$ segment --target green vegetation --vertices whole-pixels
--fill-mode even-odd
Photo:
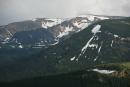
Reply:
[[[119,69],[120,67],[120,71],[117,71],[111,74],[102,74],[92,71],[89,70],[91,69],[87,69],[73,72],[69,73],[56,75],[40,77],[30,79],[26,79],[10,82],[6,83],[2,83],[0,84],[4,86],[5,87],[28,87],[26,86],[31,87],[53,87],[51,86],[56,87],[129,87],[130,85],[130,71],[127,70],[130,69],[130,62],[126,63],[116,64],[112,63],[114,64],[108,64],[96,66],[93,68],[99,68],[106,69],[114,67],[116,67],[112,69]],[[128,73],[127,76],[123,75],[123,74],[125,74],[120,72],[124,72],[125,69]]]
[[[62,87],[128,87],[130,86],[129,81],[129,75],[130,71],[129,69],[130,63],[122,63],[125,62],[130,61],[130,28],[130,19],[128,18],[129,19],[111,20],[106,20],[95,23],[90,26],[82,31],[73,35],[69,38],[62,42],[54,46],[52,46],[46,49],[29,56],[24,55],[24,50],[22,54],[14,55],[18,52],[17,50],[13,53],[12,49],[13,56],[9,53],[11,57],[11,59],[16,59],[16,62],[15,62],[11,64],[5,64],[4,67],[0,67],[0,81],[5,81],[5,82],[9,81],[9,83],[2,83],[8,87],[18,87],[22,87],[26,85],[34,87],[49,87],[53,86]],[[98,24],[102,25],[101,26],[101,32],[96,34],[94,39],[90,42],[94,44],[94,43],[98,44],[98,48],[87,48],[87,50],[80,56],[82,48],[83,48],[90,39],[94,36],[92,32],[90,31]],[[92,71],[87,71],[94,68],[99,68],[104,69],[117,70],[117,72],[115,72],[109,75],[102,74]],[[9,55],[5,55],[7,51],[3,51],[5,52],[1,54],[6,60],[6,57],[9,58]],[[73,57],[78,58],[78,60],[71,61],[72,56]],[[114,34],[116,34],[120,37],[114,37]],[[102,47],[101,48],[100,52],[98,52],[100,47]],[[17,58],[21,58],[21,60],[17,60]],[[92,67],[96,65],[99,65],[95,67]],[[98,37],[98,40],[94,40],[97,39]],[[112,43],[113,40],[113,45]],[[96,60],[94,59],[97,58]],[[15,81],[18,80],[20,81]]]

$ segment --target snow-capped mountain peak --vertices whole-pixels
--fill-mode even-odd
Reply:
[[[61,19],[44,19],[42,22],[42,27],[48,29],[46,28],[52,27],[56,25],[60,24],[64,21]]]
[[[59,32],[59,35],[56,37],[60,38],[69,34],[69,32],[73,31],[73,27],[71,27],[67,26],[67,28],[66,26],[63,32]]]
[[[17,44],[17,42],[12,40],[14,40],[14,38],[18,40],[18,44],[19,42],[21,43],[27,42],[29,43],[28,46],[29,46],[31,42],[31,46],[32,45],[31,40],[35,42],[35,43],[32,44],[35,45],[37,43],[41,43],[43,45],[49,45],[60,42],[58,40],[60,39],[61,41],[62,37],[66,38],[66,36],[70,36],[75,33],[79,32],[96,22],[102,20],[116,18],[118,17],[101,16],[97,15],[81,15],[81,16],[70,18],[61,19],[57,18],[54,19],[50,18],[36,18],[32,20],[30,20],[19,22],[12,23],[7,25],[3,26],[0,27],[0,44],[3,44],[1,45],[12,42],[16,43],[13,45]],[[97,32],[100,27],[101,26],[96,26],[92,31],[93,34]],[[32,38],[39,38],[39,40],[35,40]],[[28,39],[24,38],[22,37],[28,37]],[[48,40],[46,38],[49,37],[49,39]],[[42,41],[45,43],[42,43],[40,42]],[[89,47],[93,46],[95,45],[92,45]],[[48,42],[45,42],[43,41],[47,41]],[[45,34],[46,32],[47,34],[47,35]],[[23,44],[23,47],[25,47]],[[116,35],[115,37],[117,37]]]
[[[79,17],[89,18],[87,19],[90,21],[95,21],[96,19],[103,20],[110,19],[110,18],[106,16],[96,15],[92,15],[89,14],[85,15],[80,15]]]

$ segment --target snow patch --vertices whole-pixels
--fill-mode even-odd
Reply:
[[[59,41],[56,42],[50,45],[55,45],[59,43]]]
[[[23,48],[23,46],[21,45],[17,46],[20,48]]]
[[[73,27],[69,27],[69,26],[65,28],[65,32],[68,32],[73,30]]]
[[[61,24],[64,21],[62,19],[45,19],[45,21],[42,22],[42,25],[41,25],[42,27],[45,28],[46,30],[47,28],[55,26],[55,25]],[[46,22],[45,22],[46,21]]]
[[[100,30],[101,26],[102,25],[97,25],[92,29],[92,33],[97,34],[95,33],[102,32]]]
[[[74,61],[76,57],[75,56],[71,58],[70,57],[70,61]]]
[[[98,53],[100,53],[103,43],[102,41],[101,44],[101,45],[98,50]]]
[[[79,60],[77,57],[76,61],[78,62]]]
[[[95,48],[94,47],[98,48],[98,45],[96,44],[92,44],[88,46],[91,48]]]
[[[91,41],[93,40],[94,36],[91,38],[90,39],[87,43],[82,49],[81,51],[84,55],[84,53],[89,46]]]
[[[43,47],[46,45],[42,44],[38,44],[34,46]]]
[[[60,38],[69,34],[70,31],[73,31],[73,27],[68,27],[70,26],[64,28],[66,29],[62,32],[61,31],[57,37]]]
[[[84,17],[88,18],[89,21],[95,21],[95,18],[97,18],[101,20],[105,20],[110,18],[102,16],[100,16],[96,15],[98,16],[89,14],[87,15],[82,15],[78,17]]]
[[[113,46],[114,41],[112,39],[111,46],[112,48]]]
[[[114,35],[115,39],[116,38],[120,37],[118,35]]]
[[[101,20],[105,20],[110,18],[107,17],[99,17],[95,16]]]
[[[94,63],[98,58],[97,56],[94,60]]]
[[[95,17],[96,16],[88,16],[88,20],[93,21],[94,21]]]
[[[79,28],[84,29],[90,25],[90,23],[87,23],[87,20],[83,20],[80,22],[75,21],[73,24],[75,27]]]
[[[95,69],[91,70],[102,74],[110,74],[115,72],[117,71],[111,70],[104,70]]]
[[[7,37],[4,41],[9,41],[10,38]]]
[[[60,34],[56,37],[60,38],[69,34],[69,32],[60,32]]]

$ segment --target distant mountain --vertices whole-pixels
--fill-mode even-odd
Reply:
[[[57,41],[52,34],[52,33],[45,29],[41,28],[39,29],[28,31],[26,31],[15,33],[11,39],[10,40],[8,44],[5,44],[8,45],[9,44],[13,49],[13,46],[16,46],[14,48],[17,47],[15,48],[20,48],[21,45],[21,48],[38,48],[39,46],[39,48],[50,45],[53,43],[56,43]]]
[[[47,49],[43,49],[39,52],[35,53],[35,54],[24,57],[20,57],[19,55],[15,55],[13,56],[6,51],[2,54],[0,55],[1,57],[0,58],[2,58],[7,59],[4,64],[1,64],[0,69],[1,70],[0,75],[0,81],[10,81],[22,79],[37,77],[40,77],[50,75],[54,75],[58,74],[71,72],[88,68],[95,66],[95,65],[113,63],[119,63],[126,62],[130,61],[130,33],[130,18],[124,18],[122,19],[112,19],[97,21],[92,23],[86,28],[79,32],[75,33],[68,38],[66,38],[58,44],[49,46]],[[66,24],[65,20],[63,23],[67,25],[72,23],[70,23]],[[62,24],[60,24],[53,27],[59,26],[62,26]],[[94,71],[99,71],[98,69],[94,69]],[[29,33],[33,34],[33,31]],[[27,53],[23,54],[27,56]],[[35,37],[40,37],[39,35]],[[1,52],[2,50],[4,48],[1,48]],[[56,34],[54,33],[54,35],[58,35]],[[5,54],[8,53],[8,55]],[[16,49],[11,49],[14,50]],[[1,60],[2,63],[2,59]]]
[[[22,47],[30,48],[28,47],[38,48],[45,47],[51,45],[57,44],[58,42],[63,40],[63,36],[65,40],[66,35],[67,37],[67,38],[74,33],[78,32],[84,29],[90,25],[98,21],[108,19],[112,19],[123,18],[125,17],[112,17],[108,16],[90,15],[85,15],[81,16],[68,19],[56,19],[42,18],[38,18],[31,20],[19,22],[12,23],[4,26],[0,26],[0,47],[3,48],[7,47],[16,48],[24,48]],[[43,33],[38,33],[39,29],[45,34],[46,32],[49,33],[45,35],[42,35]],[[40,39],[38,40],[35,39],[35,42],[33,38],[38,38]],[[51,38],[50,39],[46,37],[50,37],[51,35]],[[39,34],[39,37],[36,36]],[[35,33],[34,31],[36,31],[36,35]],[[30,40],[30,43],[26,43],[29,42]],[[32,33],[33,31],[33,35]]]

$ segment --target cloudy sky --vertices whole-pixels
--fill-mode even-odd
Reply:
[[[41,17],[56,18],[64,18],[71,17],[83,14],[92,14],[105,15],[109,15],[126,16],[130,16],[130,0],[0,0],[0,25],[6,24],[17,21],[21,21],[23,20],[37,18]]]

